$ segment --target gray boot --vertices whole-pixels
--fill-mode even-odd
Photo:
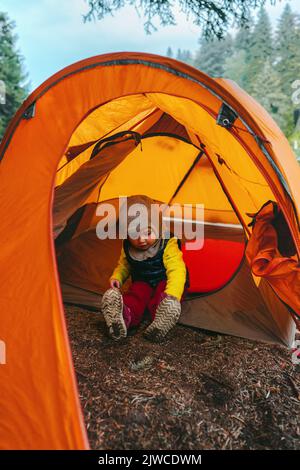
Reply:
[[[163,339],[167,334],[175,325],[180,317],[181,311],[181,305],[180,301],[176,298],[171,296],[166,296],[159,304],[156,311],[154,320],[147,328],[144,333],[144,336],[148,339],[154,341],[159,341]]]
[[[124,321],[123,314],[123,298],[121,293],[118,289],[114,288],[110,288],[104,293],[101,304],[101,310],[104,316],[111,337],[115,340],[119,340],[127,336],[127,329]]]

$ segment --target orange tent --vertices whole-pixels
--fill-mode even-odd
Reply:
[[[187,65],[168,58],[143,53],[116,53],[91,58],[70,66],[53,76],[29,96],[11,122],[0,145],[0,269],[0,339],[6,347],[6,363],[1,365],[1,412],[0,445],[2,449],[88,449],[88,443],[80,407],[64,316],[62,293],[65,301],[97,306],[118,252],[119,240],[98,240],[95,236],[98,203],[106,201],[116,204],[118,196],[144,194],[158,201],[189,205],[204,204],[206,246],[193,265],[193,252],[184,254],[194,273],[195,286],[183,308],[182,323],[255,339],[291,345],[295,329],[293,320],[300,316],[299,261],[300,171],[294,155],[285,137],[266,111],[231,80],[214,79]],[[234,258],[237,262],[232,272],[225,271],[216,285],[216,273]],[[215,272],[210,272],[210,261],[214,256]],[[192,223],[198,223],[197,213],[193,212]],[[205,263],[206,272],[200,272]],[[54,237],[58,256],[57,264]]]

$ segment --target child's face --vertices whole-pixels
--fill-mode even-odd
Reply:
[[[148,227],[148,228],[142,231],[141,232],[139,238],[135,238],[135,239],[131,238],[128,234],[128,240],[131,245],[135,248],[141,250],[145,250],[147,249],[154,244],[157,240],[157,236],[155,232],[153,231],[151,227]]]

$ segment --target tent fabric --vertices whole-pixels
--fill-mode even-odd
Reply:
[[[260,129],[262,135],[267,143],[267,149],[273,161],[275,162],[283,176],[294,201],[299,201],[300,194],[299,181],[299,166],[296,158],[289,158],[292,153],[291,148],[286,146],[287,140],[283,138],[283,134],[274,121],[264,108],[243,90],[234,82],[228,79],[219,78],[216,81],[224,87],[228,92],[233,93],[242,105],[247,105],[251,107],[252,120],[255,120]],[[299,208],[297,204],[294,205],[299,218]],[[284,161],[287,154],[288,164]]]
[[[274,219],[274,206],[271,202],[264,206],[255,217],[255,222],[253,231],[247,247],[246,254],[248,261],[254,275],[266,279],[280,298],[296,312],[300,312],[300,269],[298,260],[292,257],[283,257],[278,249],[278,237],[275,228],[272,223]]]
[[[153,199],[168,203],[171,199],[182,179],[193,163],[200,150],[192,145],[184,142],[179,139],[171,137],[158,135],[154,137],[145,137],[142,141],[142,147],[138,147],[119,165],[111,172],[107,180],[103,186],[98,201],[100,202],[117,197],[122,194],[128,196],[136,194],[145,194]],[[151,178],[149,178],[149,172],[151,172]]]
[[[144,131],[153,125],[162,114],[162,111],[154,107],[153,104],[142,95],[133,95],[130,100],[131,105],[128,107],[128,98],[126,97],[115,100],[97,108],[87,116],[72,135],[67,147],[67,149],[58,166],[58,170],[56,180],[56,185],[60,184],[80,167],[85,162],[89,159],[91,146],[101,139],[107,138],[113,133],[131,130],[134,128],[138,132]],[[82,151],[82,148],[86,148],[87,152]]]
[[[151,54],[125,52],[102,55],[78,62],[55,74],[30,95],[13,118],[0,145],[0,309],[0,334],[7,347],[7,365],[2,365],[0,445],[4,449],[87,449],[88,442],[79,401],[66,327],[53,238],[53,214],[54,188],[65,190],[69,178],[77,179],[83,165],[93,166],[92,151],[99,140],[123,131],[134,131],[143,136],[144,154],[137,147],[124,158],[112,160],[97,182],[73,202],[72,211],[81,206],[82,214],[72,238],[59,248],[58,263],[62,277],[74,279],[73,294],[85,288],[80,284],[85,279],[87,290],[96,296],[105,286],[105,273],[111,269],[118,240],[103,254],[102,263],[85,264],[83,254],[90,260],[93,249],[104,249],[107,242],[94,240],[95,207],[105,200],[116,200],[124,191],[137,194],[141,190],[139,179],[145,161],[160,148],[164,149],[165,162],[155,162],[168,170],[151,181],[153,165],[148,166],[147,192],[164,202],[169,198],[181,205],[205,202],[205,228],[211,232],[218,226],[219,233],[244,233],[249,243],[256,228],[249,227],[252,213],[256,213],[269,200],[276,202],[286,222],[296,250],[296,258],[300,255],[299,223],[300,209],[299,167],[287,140],[269,115],[248,95],[230,80],[212,78],[188,65],[172,59]],[[213,294],[188,300],[184,305],[183,323],[253,338],[291,344],[294,325],[288,309],[273,291],[270,279],[253,275],[247,261],[227,286]],[[297,296],[293,283],[294,263],[284,263],[290,275],[276,280],[278,292],[286,281],[290,290],[288,305],[299,315]],[[223,103],[234,111],[238,117],[231,128],[225,128],[216,123]],[[54,210],[64,215],[57,223],[56,214],[54,224],[63,228],[71,211],[66,204],[72,200],[57,197]],[[181,183],[197,157],[200,148],[203,154],[181,187]],[[138,167],[131,167],[131,173],[125,172],[137,155],[141,156]],[[170,134],[178,132],[183,139],[163,135],[164,129]],[[74,269],[67,272],[72,258]],[[145,137],[153,129],[156,135]]]
[[[85,203],[88,197],[101,181],[104,175],[108,174],[112,169],[121,163],[126,157],[137,146],[136,135],[127,134],[121,135],[117,145],[112,149],[108,142],[101,151],[101,148],[96,157],[82,164],[79,170],[71,175],[64,183],[56,188],[54,196],[53,215],[54,239],[61,233],[64,228],[69,217],[80,207]]]
[[[221,332],[225,330],[227,334],[236,335],[247,338],[277,344],[291,345],[291,339],[295,334],[295,327],[294,323],[289,321],[289,314],[285,306],[276,302],[276,296],[270,287],[265,285],[258,289],[254,282],[249,268],[246,262],[244,262],[236,275],[227,287],[212,294],[198,298],[191,298],[183,304],[180,322],[183,324],[195,327],[199,327],[199,316],[201,317],[200,322],[201,328],[212,331]],[[266,296],[272,305],[272,315],[267,314]]]
[[[232,80],[226,79],[217,79],[217,82],[223,86],[230,93],[234,93],[236,97],[243,106],[248,105],[251,109],[252,119],[256,122],[259,127],[258,135],[262,136],[266,142],[264,155],[269,154],[268,161],[272,160],[275,163],[282,175],[281,181],[283,180],[288,191],[291,197],[286,200],[286,204],[281,205],[281,209],[285,216],[290,229],[293,233],[293,237],[297,245],[299,244],[299,225],[300,213],[299,204],[295,201],[299,201],[300,196],[299,177],[299,165],[289,145],[287,145],[287,141],[282,132],[274,121],[264,108],[236,84]],[[287,198],[280,193],[275,197],[281,201]],[[250,140],[250,135],[249,133],[246,140]],[[269,181],[270,186],[274,184]],[[285,159],[286,157],[288,161],[288,165]]]
[[[265,180],[252,160],[247,157],[247,152],[226,129],[216,125],[217,112],[212,116],[204,109],[195,103],[190,103],[188,99],[178,98],[175,96],[170,97],[163,94],[147,94],[153,101],[158,106],[166,112],[173,112],[173,116],[182,124],[188,127],[190,131],[197,135],[200,141],[205,143],[206,147],[206,154],[211,164],[218,173],[224,184],[229,191],[233,200],[239,204],[239,212],[246,225],[249,221],[247,215],[247,208],[252,207],[258,210],[264,201],[270,199],[274,199],[274,196]],[[243,160],[243,166],[239,163]]]

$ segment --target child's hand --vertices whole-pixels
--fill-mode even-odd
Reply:
[[[116,279],[111,279],[110,282],[110,287],[112,288],[116,288],[120,289],[121,285],[120,286],[120,281]]]

